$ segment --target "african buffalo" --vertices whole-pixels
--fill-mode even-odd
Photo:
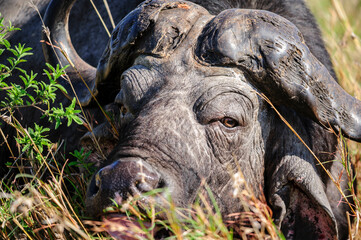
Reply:
[[[99,170],[90,182],[86,199],[86,206],[89,215],[97,216],[119,196],[125,201],[129,195],[136,195],[158,188],[167,188],[177,206],[186,207],[193,202],[204,179],[214,194],[221,210],[224,215],[242,210],[241,204],[233,196],[231,169],[241,168],[247,182],[252,185],[257,196],[264,194],[274,213],[275,222],[279,225],[287,239],[346,239],[348,234],[346,213],[349,209],[348,205],[339,203],[341,196],[336,187],[308,149],[280,118],[261,94],[265,94],[306,143],[333,176],[340,178],[342,187],[347,197],[347,177],[341,162],[331,161],[340,157],[336,137],[326,129],[341,131],[346,136],[357,141],[361,140],[360,102],[346,93],[335,81],[336,77],[316,23],[303,0],[202,0],[188,1],[166,0],[148,0],[136,7],[139,1],[120,1],[124,17],[115,28],[96,68],[85,62],[77,53],[71,42],[68,27],[69,12],[75,0],[54,0],[49,4],[45,17],[45,23],[50,29],[52,42],[61,44],[78,71],[71,69],[67,71],[83,107],[90,107],[94,105],[92,96],[79,77],[81,75],[93,93],[102,104],[112,104],[116,120],[117,136],[106,122],[93,130],[103,152],[95,150],[90,159],[99,162]],[[63,64],[68,64],[67,59],[56,49],[57,57],[50,45],[43,45],[46,61],[56,64],[58,56]],[[92,134],[85,134],[80,140],[80,144],[88,149],[95,149]],[[86,46],[89,54],[102,48],[92,42],[94,37],[87,37]],[[70,98],[75,97],[65,79],[62,83],[68,90]],[[106,161],[101,160],[100,155],[106,155]],[[75,144],[78,139],[71,139]]]

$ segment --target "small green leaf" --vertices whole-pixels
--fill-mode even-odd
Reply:
[[[13,60],[15,59],[11,58],[8,58],[7,61],[11,64],[9,65],[14,66],[14,61]]]
[[[2,44],[8,49],[9,49],[11,45],[10,45],[9,41],[5,40],[7,39],[2,39],[1,45]]]
[[[59,125],[60,127],[61,121],[59,117],[57,120],[56,118],[55,129],[58,129]]]
[[[83,121],[81,120],[82,119],[77,116],[75,115],[74,114],[73,119],[77,124],[82,125],[83,123]]]
[[[67,90],[60,84],[58,84],[54,85],[64,93],[67,94]]]
[[[69,127],[70,126],[72,122],[72,118],[68,117],[67,127]]]
[[[51,64],[47,63],[46,62],[46,66],[53,72],[55,72],[55,70],[53,66]]]
[[[12,52],[14,56],[18,57],[18,52],[16,50],[12,49],[8,49],[8,51]]]

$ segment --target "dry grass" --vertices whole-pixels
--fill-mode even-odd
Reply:
[[[327,48],[331,56],[332,61],[341,86],[349,93],[359,99],[361,99],[361,43],[360,39],[361,33],[361,23],[360,19],[361,7],[361,0],[321,0],[317,1],[307,0],[311,9],[315,14],[317,20],[320,25]],[[349,155],[358,173],[361,172],[361,164],[360,160],[361,148],[359,143],[348,140],[347,143],[349,147]],[[361,239],[360,229],[355,229],[358,224],[354,224],[352,232],[356,233],[355,239]],[[359,174],[356,177],[358,184],[355,192],[360,193],[361,175]],[[359,199],[355,195],[356,205],[356,210],[360,214],[360,204]]]

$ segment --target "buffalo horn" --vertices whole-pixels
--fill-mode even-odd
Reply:
[[[247,76],[249,80],[275,104],[288,106],[308,116],[326,128],[332,127],[336,131],[340,131],[349,138],[361,142],[361,102],[348,94],[340,87],[324,65],[313,55],[307,46],[300,31],[292,23],[278,15],[266,11],[256,10],[233,9],[222,12],[218,15],[205,27],[198,40],[196,54],[199,60],[212,65],[237,67]]]
[[[48,6],[44,19],[45,26],[49,28],[50,32],[51,43],[57,47],[53,47],[48,44],[43,44],[43,50],[46,61],[52,64],[60,63],[64,66],[69,64],[75,66],[75,68],[71,66],[66,70],[76,93],[82,106],[85,106],[89,104],[91,100],[91,90],[95,95],[95,84],[96,68],[90,65],[80,58],[72,44],[69,33],[69,29],[68,26],[70,11],[76,0],[52,0]],[[65,79],[60,79],[59,83],[64,86],[68,93],[67,97],[73,98],[75,95],[69,82]],[[46,33],[44,31],[43,36],[43,40],[47,42],[49,41]],[[66,53],[68,60],[63,54],[58,47]],[[85,86],[84,82],[88,85],[89,89]]]

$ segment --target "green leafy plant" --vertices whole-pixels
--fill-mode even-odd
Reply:
[[[56,99],[56,92],[60,90],[66,93],[65,88],[56,81],[65,74],[65,70],[68,66],[62,68],[58,65],[54,67],[47,63],[48,70],[44,69],[44,72],[47,77],[47,81],[39,81],[37,78],[38,74],[31,71],[30,74],[19,65],[26,62],[25,57],[32,55],[30,47],[25,47],[25,45],[20,43],[13,48],[10,43],[6,38],[9,32],[21,30],[12,26],[10,22],[7,26],[4,23],[4,19],[0,17],[0,56],[7,52],[11,56],[7,58],[8,64],[0,64],[0,91],[5,95],[4,99],[0,103],[0,118],[18,130],[18,135],[16,142],[22,146],[21,151],[26,152],[29,157],[40,160],[44,149],[50,147],[51,143],[46,134],[50,129],[34,124],[34,127],[23,128],[14,116],[14,112],[20,108],[31,107],[41,111],[43,115],[42,117],[47,117],[49,122],[55,122],[55,130],[61,125],[63,119],[67,119],[67,126],[71,125],[73,121],[81,125],[83,122],[79,116],[80,110],[76,110],[76,100],[74,99],[70,105],[64,109],[62,104],[58,107],[52,106]],[[14,83],[13,79],[17,73],[21,84]]]
[[[19,43],[13,46],[7,38],[11,32],[21,30],[12,26],[11,22],[5,23],[0,13],[0,57],[5,60],[0,63],[0,125],[14,129],[15,137],[19,152],[17,157],[10,146],[14,137],[8,137],[0,127],[1,147],[7,147],[12,155],[13,161],[6,159],[9,171],[5,176],[1,176],[0,187],[0,220],[1,224],[0,238],[5,239],[21,238],[25,236],[29,239],[55,238],[64,231],[64,225],[70,232],[78,232],[77,236],[87,237],[85,233],[78,230],[76,222],[68,211],[64,221],[59,218],[60,213],[69,208],[69,201],[83,202],[78,199],[84,195],[85,189],[78,186],[85,186],[85,179],[71,176],[71,173],[79,171],[73,169],[72,164],[66,168],[66,173],[59,168],[63,163],[59,164],[52,153],[57,148],[57,143],[52,143],[48,137],[51,131],[49,127],[53,122],[56,130],[65,121],[69,127],[73,122],[77,124],[84,124],[74,99],[67,107],[56,103],[57,94],[60,90],[66,93],[65,88],[58,83],[59,78],[64,77],[67,66],[63,67],[46,64],[41,80],[37,72],[23,70],[27,60],[32,55],[31,48]],[[20,114],[26,108],[37,113],[48,121],[44,126],[37,122],[25,127],[17,118]],[[52,229],[51,224],[39,233],[33,229],[45,227],[50,218],[55,219],[56,227]],[[63,191],[76,193],[68,200]],[[64,183],[63,173],[69,175]],[[51,181],[47,183],[42,180],[50,177]],[[59,197],[67,200],[65,202],[59,201]],[[84,153],[80,152],[78,157]]]
[[[32,157],[34,157],[34,153],[36,155],[35,157],[39,160],[41,160],[40,156],[43,152],[44,151],[44,147],[49,147],[51,146],[51,142],[46,138],[47,136],[42,134],[49,131],[51,129],[40,126],[35,123],[35,125],[34,129],[29,127],[27,130],[28,134],[27,134],[22,138],[16,138],[17,142],[22,146],[22,152],[27,152],[28,150],[28,155]],[[40,154],[36,154],[36,149],[35,151],[33,147],[34,145],[36,146]]]
[[[86,174],[90,176],[90,175],[94,173],[96,169],[95,168],[94,163],[90,162],[87,162],[87,160],[91,153],[91,151],[85,152],[84,148],[81,148],[80,151],[76,150],[73,151],[75,152],[70,152],[70,156],[71,155],[76,158],[76,161],[73,161],[68,164],[69,167],[76,167],[84,169]]]

